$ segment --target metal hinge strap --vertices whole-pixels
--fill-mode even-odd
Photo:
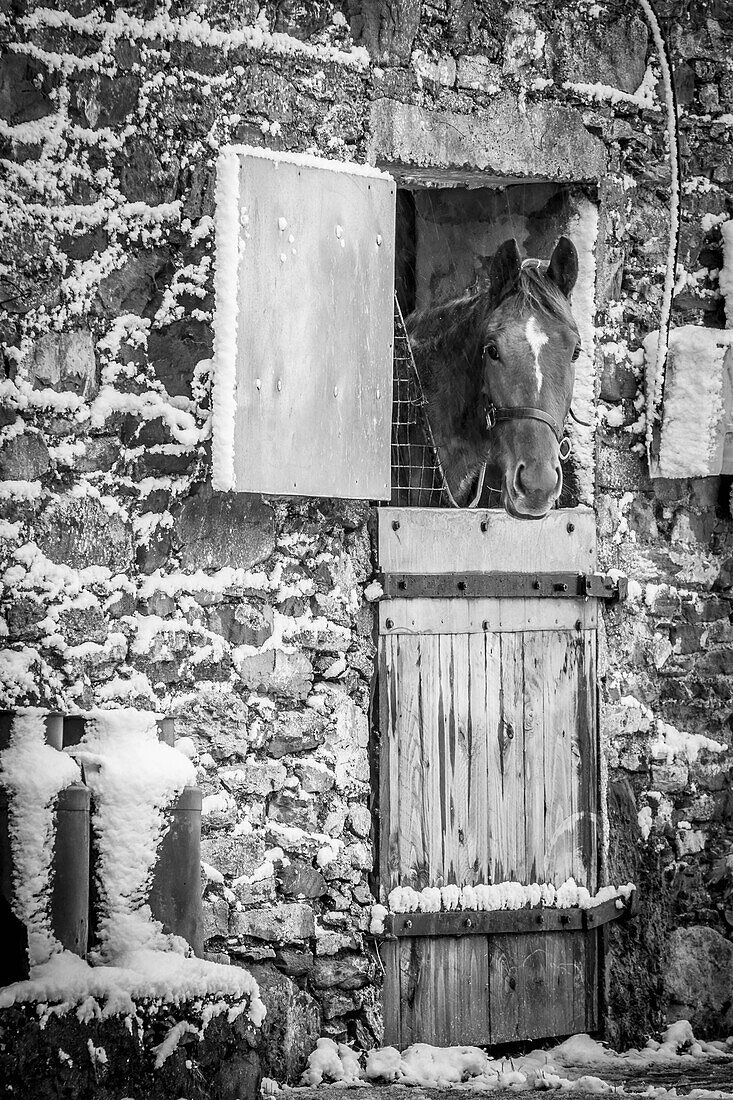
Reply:
[[[463,911],[420,913],[391,913],[385,919],[385,936],[390,937],[461,936],[468,935],[523,934],[553,932],[589,931],[613,921],[628,919],[636,914],[635,890],[629,899],[614,898],[589,909],[571,908],[561,909],[545,908],[487,911]]]
[[[609,600],[624,599],[627,593],[627,577],[597,573],[583,574],[567,572],[538,573],[516,572],[477,572],[426,574],[396,573],[385,573],[381,579],[384,597],[389,598],[567,598],[590,597]]]

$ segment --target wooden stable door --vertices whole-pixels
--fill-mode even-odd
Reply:
[[[396,886],[478,885],[503,882],[561,884],[571,877],[593,893],[597,888],[598,748],[595,680],[597,599],[576,594],[574,575],[592,574],[596,564],[595,515],[588,509],[556,511],[540,522],[519,522],[500,512],[383,508],[379,514],[379,554],[387,594],[380,607],[381,785],[380,877],[384,896]],[[510,932],[471,929],[482,922],[460,919],[460,936],[445,933],[457,924],[457,914],[439,913],[400,922],[401,934],[383,942],[385,1042],[403,1048],[416,1040],[440,1044],[489,1044],[594,1030],[598,1023],[598,933],[592,929],[529,931],[520,918]]]

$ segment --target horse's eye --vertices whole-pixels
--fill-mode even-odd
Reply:
[[[485,353],[493,360],[499,360],[499,352],[497,346],[493,343],[488,343],[484,349]]]
[[[577,361],[581,352],[581,345],[577,344],[573,352],[572,357],[572,361]]]

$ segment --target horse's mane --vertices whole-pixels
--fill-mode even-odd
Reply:
[[[420,309],[409,316],[406,325],[424,388],[434,396],[456,405],[465,402],[467,407],[474,404],[479,389],[483,349],[491,331],[491,318],[499,306],[504,306],[507,315],[516,317],[528,311],[542,314],[561,321],[577,334],[577,326],[572,314],[569,301],[554,282],[546,277],[547,262],[534,259],[524,260],[516,279],[498,291],[489,284],[474,292]]]

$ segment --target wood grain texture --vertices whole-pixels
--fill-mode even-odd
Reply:
[[[385,683],[383,783],[390,787],[383,799],[390,858],[382,861],[383,884],[438,885],[504,881],[560,883],[569,877],[596,890],[598,777],[595,671],[596,601],[562,601],[561,620],[533,616],[561,608],[552,601],[387,600],[379,610]],[[527,932],[400,937],[386,996],[400,996],[398,1046],[417,1041],[443,1043],[495,1043],[562,1035],[598,1026],[598,932]],[[559,514],[539,563],[540,542],[526,526],[491,518],[486,532],[480,532],[480,516],[465,512],[434,522],[427,510],[385,509],[380,517],[380,543],[388,559],[383,568],[432,572],[439,556],[449,571],[470,567],[487,555],[498,568],[568,569],[576,531],[585,569],[595,567],[595,535],[593,514],[581,509]],[[477,999],[472,991],[480,987],[489,993]]]
[[[537,523],[520,523],[502,511],[490,511],[386,507],[379,510],[379,558],[381,571],[413,573],[523,571],[532,572],[573,571],[586,572],[596,568],[595,516],[592,510],[583,507],[553,511]]]
[[[379,633],[390,634],[410,633],[425,634],[479,634],[497,632],[564,630],[573,631],[577,629],[594,629],[597,625],[597,600],[564,598],[554,600],[546,599],[403,599],[381,599],[379,606]]]
[[[395,185],[390,179],[297,162],[277,161],[242,152],[240,156],[241,226],[232,226],[232,232],[240,232],[239,315],[237,338],[237,403],[235,427],[235,475],[237,491],[384,499],[390,498],[390,449],[392,394],[392,343]]]
[[[415,1042],[427,1042],[441,1046],[487,1043],[490,1033],[489,977],[486,941],[483,937],[470,937],[458,940],[422,937],[400,941],[399,976],[402,1011],[398,1046],[402,1049]]]

